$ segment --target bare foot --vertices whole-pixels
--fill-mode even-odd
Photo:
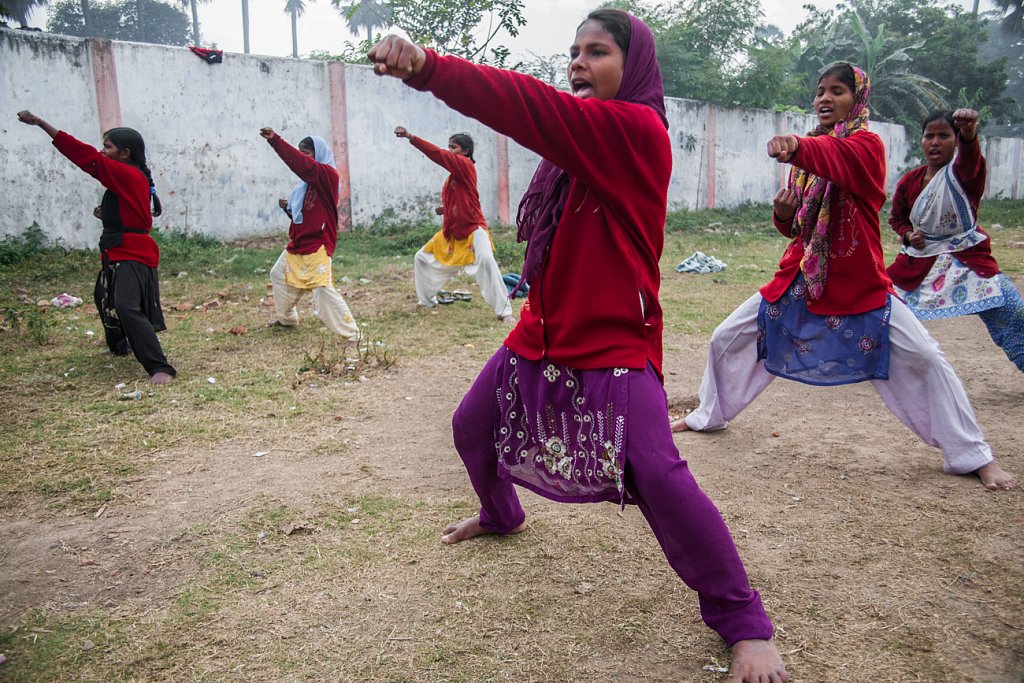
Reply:
[[[443,530],[441,539],[444,544],[452,544],[478,536],[496,533],[485,529],[480,524],[480,517],[478,515],[473,517],[464,519],[453,523],[449,525]],[[526,526],[525,521],[510,532],[512,534],[518,534],[525,530]]]
[[[174,378],[172,375],[162,372],[157,372],[152,375],[148,381],[148,384],[155,385],[165,385],[171,383]]]
[[[504,324],[512,326],[516,324],[516,319],[511,315],[506,315],[501,318],[501,320]]]
[[[732,665],[726,683],[788,683],[789,677],[782,659],[773,641],[769,640],[742,640],[735,643],[732,647]]]
[[[1018,480],[1013,475],[1006,471],[994,460],[975,471],[985,488],[993,491],[1001,489],[1008,490],[1012,490],[1018,486]]]
[[[266,328],[282,327],[284,326],[279,320],[275,319],[267,322],[265,326]]]
[[[671,423],[671,432],[679,432],[690,431],[690,427],[688,425],[685,421],[685,417]]]

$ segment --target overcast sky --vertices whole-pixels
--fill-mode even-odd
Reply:
[[[601,0],[524,0],[526,24],[518,38],[500,37],[497,42],[508,46],[516,57],[531,52],[544,56],[567,51],[577,24]],[[313,50],[339,51],[344,42],[353,38],[338,10],[327,0],[307,0],[306,12],[298,21],[299,54],[304,55]],[[291,56],[290,16],[283,11],[285,0],[249,0],[251,52],[271,56]],[[204,46],[214,45],[228,52],[242,52],[241,0],[208,0],[197,7]],[[762,0],[766,21],[789,33],[805,17],[804,4],[826,7],[835,4],[835,0]],[[45,9],[33,14],[29,24],[43,28],[46,22]],[[992,9],[992,0],[980,0],[981,11]],[[960,0],[958,4],[970,9],[973,0]]]

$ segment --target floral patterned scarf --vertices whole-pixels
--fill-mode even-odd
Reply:
[[[795,217],[795,236],[799,236],[804,247],[804,256],[800,264],[811,299],[820,299],[824,293],[827,276],[828,258],[830,247],[830,229],[833,210],[834,190],[831,182],[793,166],[790,176],[790,187],[796,190],[801,202]],[[867,130],[869,117],[868,98],[871,88],[869,76],[856,66],[850,65],[855,75],[856,88],[850,113],[846,119],[837,123],[830,129],[820,125],[810,132],[808,136],[828,135],[839,138],[845,138],[861,130]]]

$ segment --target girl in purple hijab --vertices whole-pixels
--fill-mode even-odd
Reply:
[[[544,158],[519,209],[519,236],[528,242],[524,275],[531,285],[517,325],[483,369],[453,416],[454,442],[480,502],[479,515],[450,524],[440,540],[452,544],[484,534],[517,534],[526,529],[526,516],[515,489],[516,484],[556,501],[634,503],[645,516],[675,572],[699,595],[702,618],[733,648],[732,682],[785,683],[788,679],[758,592],[753,590],[721,514],[697,485],[673,443],[662,380],[662,315],[658,294],[672,151],[667,131],[661,80],[651,31],[636,18],[617,10],[598,10],[579,25],[570,50],[569,82],[573,93],[562,92],[531,77],[440,55],[390,35],[368,53],[377,74],[399,77],[534,151]]]

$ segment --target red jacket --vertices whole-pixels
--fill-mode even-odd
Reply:
[[[455,57],[439,56],[428,50],[423,71],[406,82],[414,88],[431,92],[454,109],[481,122],[548,159],[571,176],[568,201],[545,260],[522,309],[519,322],[504,342],[509,349],[531,360],[547,359],[573,368],[590,369],[621,367],[641,369],[649,362],[661,374],[663,314],[658,299],[667,196],[672,160],[669,136],[657,112],[646,106],[613,100],[579,99],[526,75],[473,64]]]
[[[980,199],[985,190],[986,162],[981,153],[977,136],[973,142],[965,143],[958,138],[958,156],[954,163],[954,173],[963,186],[975,215],[977,215]],[[923,190],[927,165],[923,165],[906,173],[899,181],[893,196],[889,222],[893,230],[902,238],[914,229],[910,219],[910,214],[915,202]],[[895,284],[905,291],[912,291],[918,287],[932,268],[936,257],[914,257],[900,253],[886,271]],[[991,238],[972,247],[955,253],[955,258],[983,278],[992,277],[1000,272],[998,264],[991,254]]]
[[[879,212],[885,201],[886,154],[881,139],[870,131],[858,131],[846,139],[827,136],[801,137],[792,164],[833,183],[833,203],[827,278],[823,297],[808,301],[808,310],[819,315],[848,315],[866,312],[884,306],[892,285],[886,273],[880,233]],[[799,271],[799,265],[804,253],[802,241],[796,236],[784,252],[774,279],[759,290],[766,300],[774,302],[783,296]],[[774,226],[786,237],[792,237],[793,221],[782,223],[773,215]]]
[[[291,223],[289,229],[289,242],[286,247],[289,252],[302,255],[315,253],[322,245],[329,256],[333,256],[336,246],[338,222],[339,174],[335,168],[307,156],[275,134],[268,142],[286,164],[300,179],[308,184],[302,208],[302,223]]]
[[[121,223],[125,228],[146,230],[147,234],[135,233],[124,233],[121,244],[104,252],[109,261],[136,261],[153,268],[158,267],[160,254],[157,244],[148,233],[152,228],[152,217],[150,211],[150,185],[144,173],[137,167],[105,157],[100,152],[63,131],[59,131],[52,142],[55,148],[85,172],[97,179],[106,188],[117,196]]]
[[[486,227],[486,221],[481,208],[477,186],[477,176],[474,162],[465,156],[456,154],[438,147],[414,135],[409,141],[430,159],[450,172],[443,186],[441,196],[444,213],[442,230],[445,238],[459,240],[466,239],[479,227]]]

